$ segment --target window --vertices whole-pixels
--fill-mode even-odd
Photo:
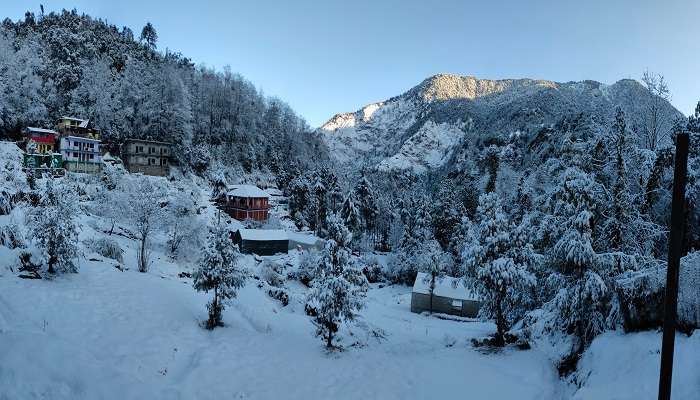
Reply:
[[[153,158],[149,158],[149,165],[155,165],[156,163],[155,164],[155,159]]]
[[[94,154],[90,154],[89,157],[91,159],[95,158],[94,157]]]
[[[462,308],[462,301],[460,300],[452,300],[451,304],[453,310],[461,310]]]
[[[78,153],[77,152],[73,152],[73,157],[76,158],[78,157]]]

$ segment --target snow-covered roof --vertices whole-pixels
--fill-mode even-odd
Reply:
[[[51,129],[47,129],[34,127],[26,127],[27,131],[31,133],[50,134],[54,134],[54,135],[58,134],[57,132]]]
[[[436,286],[433,294],[436,296],[446,297],[454,299],[465,300],[479,300],[478,296],[472,293],[469,289],[465,287],[461,279],[445,276],[436,282]],[[430,294],[430,282],[428,274],[419,272],[412,290],[415,293],[426,294]]]
[[[254,185],[244,185],[230,185],[228,188],[228,195],[230,196],[252,198],[268,198],[270,197],[268,193]]]
[[[240,229],[238,230],[243,240],[256,241],[275,241],[288,240],[288,236],[286,231],[279,229],[270,230],[262,229]]]

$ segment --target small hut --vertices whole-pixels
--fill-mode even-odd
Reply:
[[[465,287],[460,279],[444,276],[436,282],[435,288],[433,292],[432,307],[432,312],[473,318],[477,316],[480,306],[480,302],[477,296]],[[418,273],[413,287],[411,301],[411,312],[420,313],[430,310],[431,301],[430,288],[430,277],[424,273]]]
[[[248,254],[254,254],[262,256],[268,256],[280,253],[288,253],[289,239],[286,231],[282,230],[250,229],[239,229],[233,234],[232,238],[233,242],[239,246],[241,253]]]

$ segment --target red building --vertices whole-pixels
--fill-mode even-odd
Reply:
[[[267,221],[270,206],[269,203],[269,194],[257,187],[252,185],[233,185],[228,188],[225,204],[223,206],[224,211],[232,217],[238,220],[243,220],[250,219],[258,221]]]

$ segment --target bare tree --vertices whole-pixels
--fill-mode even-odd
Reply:
[[[142,272],[147,272],[149,267],[150,243],[151,236],[160,226],[163,222],[164,213],[163,204],[163,192],[146,177],[140,177],[130,184],[132,184],[128,191],[128,204],[131,209],[127,213],[130,224],[134,228],[139,245],[137,256],[138,271]]]
[[[641,134],[641,145],[645,148],[654,151],[662,143],[670,137],[672,123],[671,116],[665,103],[670,101],[671,97],[668,86],[663,75],[651,73],[647,69],[642,76],[642,81],[646,88],[651,98],[645,109],[644,122]]]

